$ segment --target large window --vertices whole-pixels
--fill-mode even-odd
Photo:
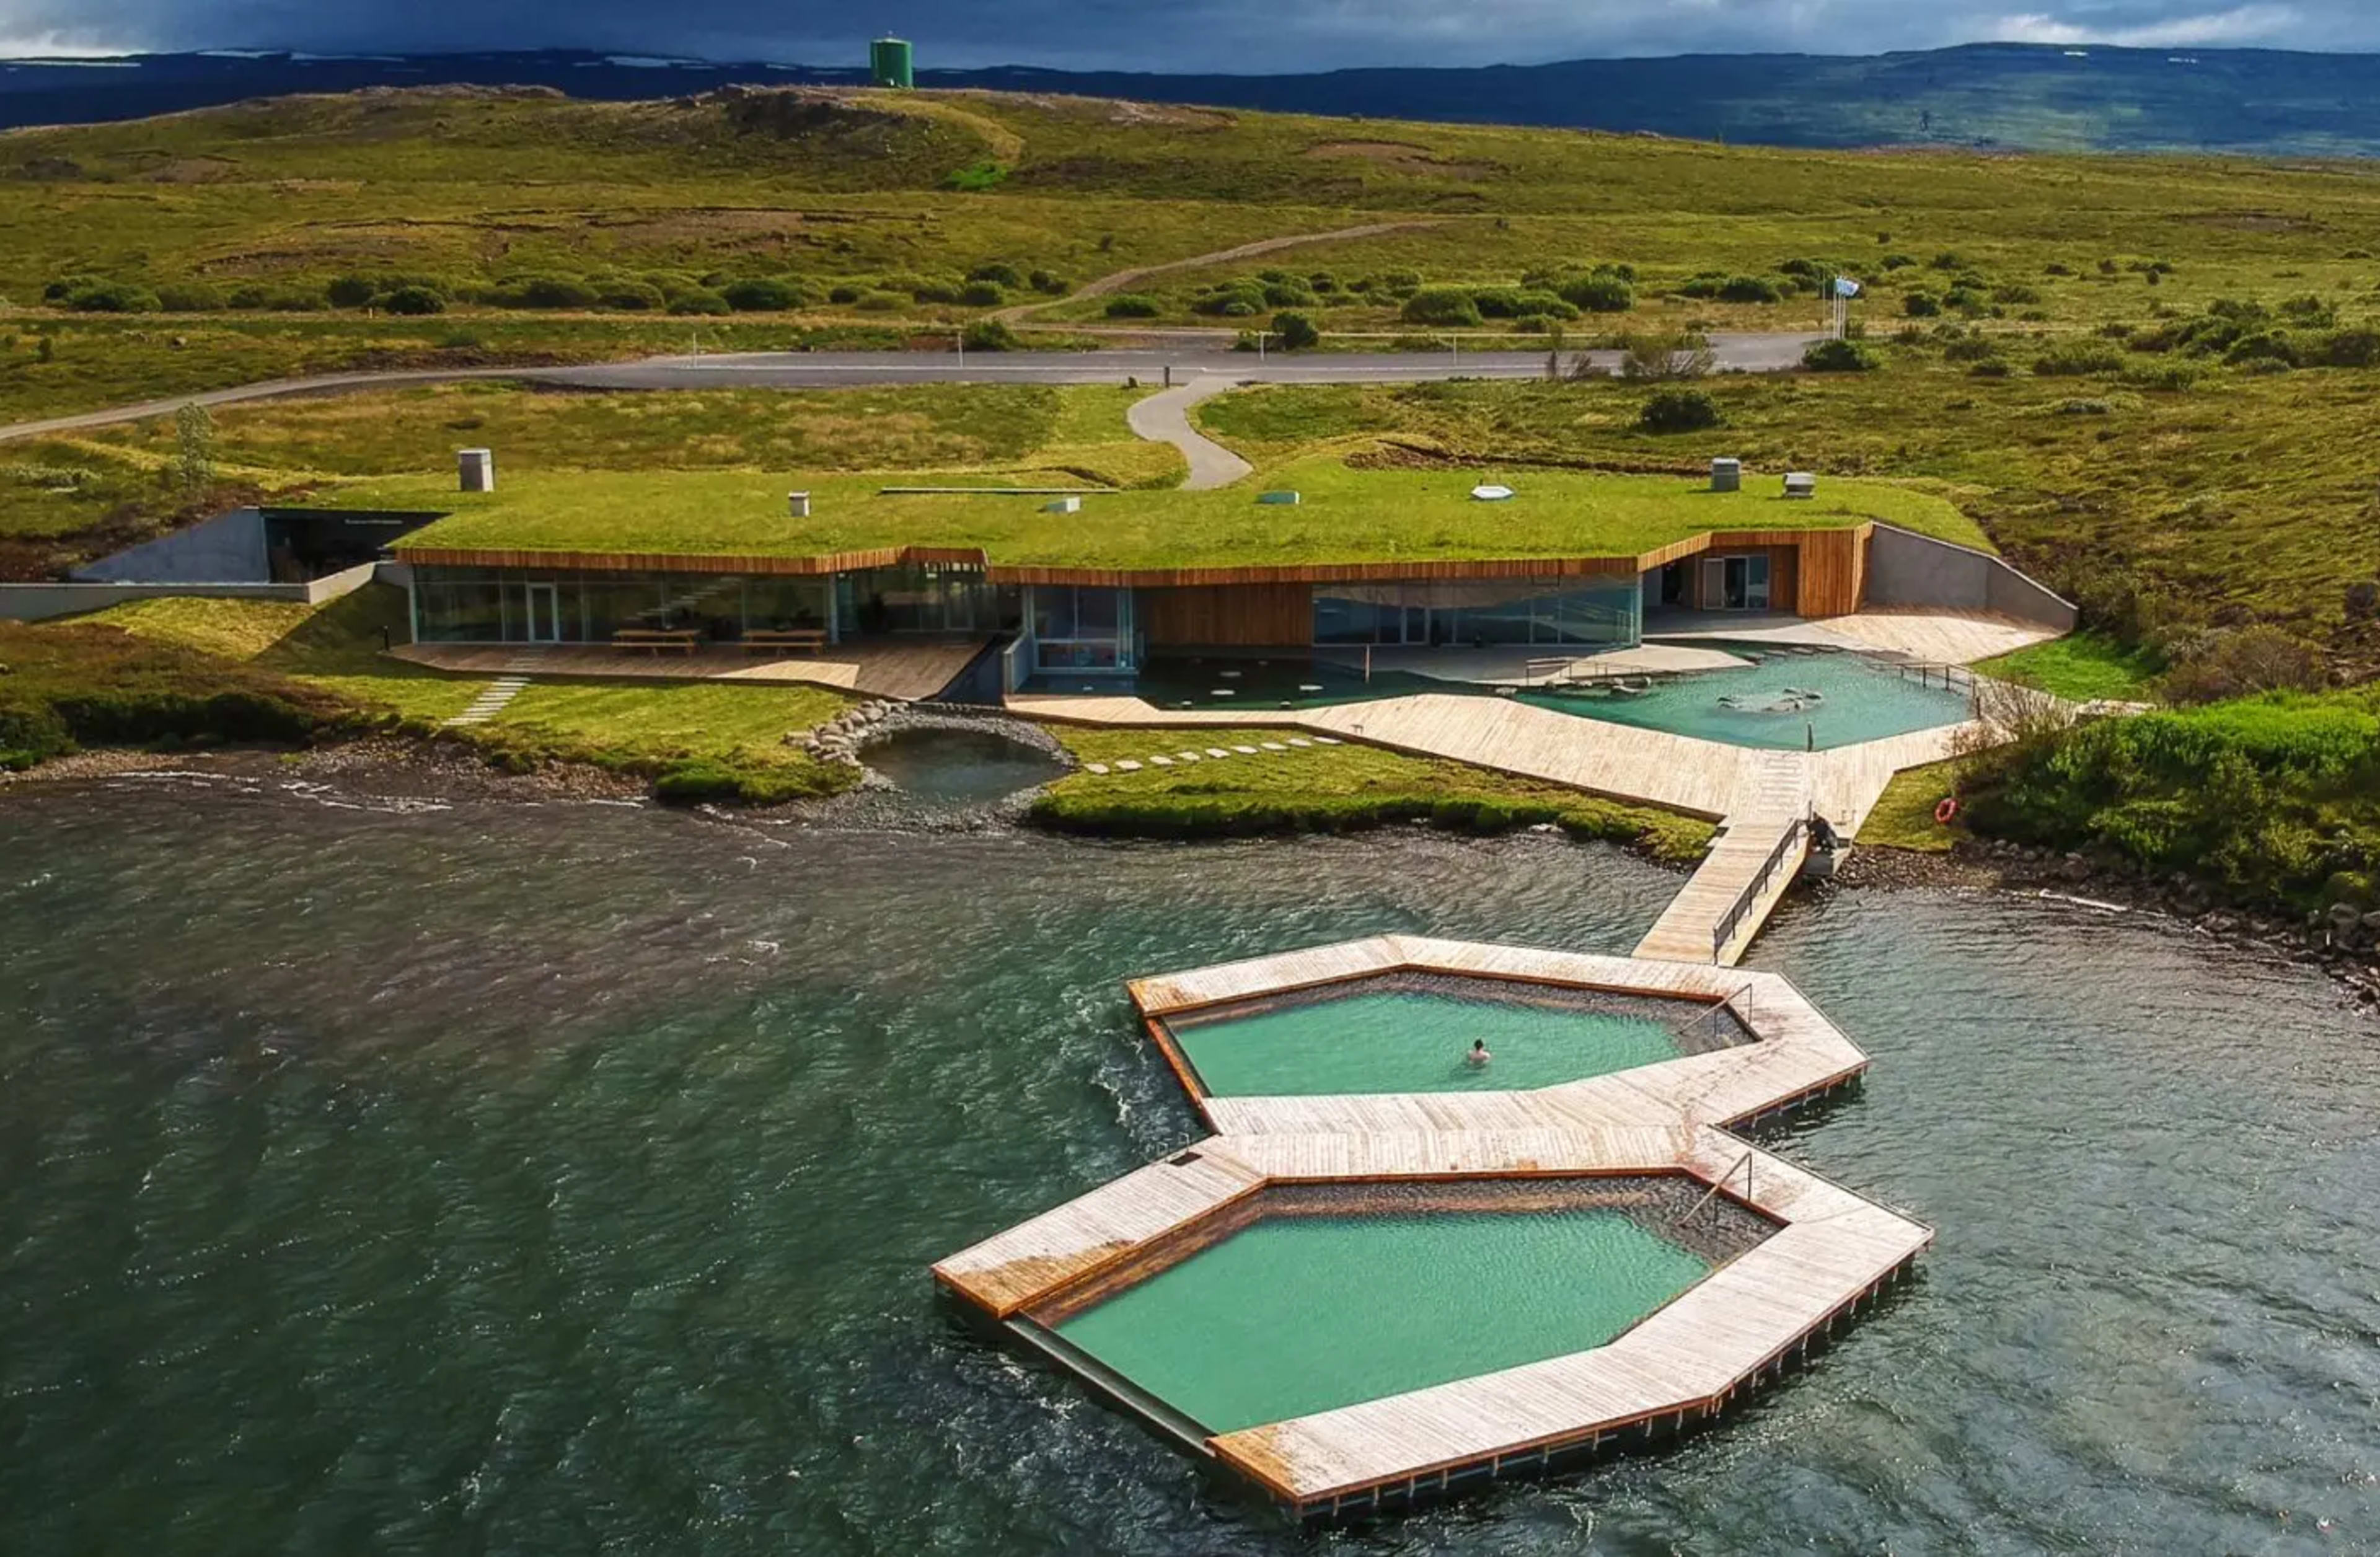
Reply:
[[[1377,645],[1419,647],[1483,647],[1512,645],[1604,647],[1633,645],[1641,631],[1641,595],[1634,579],[1600,578],[1317,586],[1313,629],[1317,645]]]
[[[1136,666],[1132,591],[1127,589],[1084,586],[1035,586],[1031,590],[1031,629],[1036,647],[1036,663],[1039,668],[1084,671],[1129,672]]]
[[[933,565],[917,565],[863,570],[836,576],[836,610],[844,635],[891,633],[984,634],[1014,629],[1019,624],[1021,605],[1016,589],[990,584],[981,569]]]
[[[831,596],[827,578],[674,573],[587,572],[555,569],[484,570],[420,566],[415,568],[416,638],[422,642],[608,642],[623,627],[697,628],[710,641],[734,641],[752,627],[826,626]]]

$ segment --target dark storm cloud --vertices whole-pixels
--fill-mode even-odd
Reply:
[[[2240,45],[2316,49],[2380,48],[2380,6],[2367,0],[1957,0],[1917,6],[1906,0],[803,0],[761,6],[747,0],[0,0],[0,48],[20,52],[285,46],[327,53],[557,46],[816,64],[857,62],[868,36],[887,30],[917,41],[921,64],[960,67],[1013,63],[1161,70],[1288,71],[1344,66],[1529,62],[1583,55],[1767,50],[1861,54],[1985,40],[2172,47]]]

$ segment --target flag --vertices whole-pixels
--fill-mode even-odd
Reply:
[[[1863,287],[1859,282],[1844,277],[1836,277],[1833,284],[1833,296],[1847,299],[1860,297]]]

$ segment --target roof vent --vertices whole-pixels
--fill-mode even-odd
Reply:
[[[1082,503],[1079,496],[1062,496],[1042,505],[1042,512],[1055,514],[1075,514],[1081,512]]]
[[[811,513],[811,494],[806,491],[795,491],[788,493],[789,517],[796,518],[809,517]]]
[[[1298,505],[1301,500],[1299,492],[1293,490],[1283,490],[1261,493],[1257,500],[1260,505]]]
[[[1816,488],[1815,475],[1806,472],[1789,473],[1784,479],[1784,496],[1790,499],[1815,499]]]
[[[1490,483],[1475,486],[1468,494],[1474,501],[1497,502],[1510,500],[1516,494],[1509,485]]]
[[[1740,493],[1742,480],[1742,461],[1732,457],[1718,457],[1712,460],[1710,466],[1710,491],[1717,493]]]
[[[492,493],[495,484],[492,449],[477,448],[458,451],[458,474],[460,491],[468,493]]]

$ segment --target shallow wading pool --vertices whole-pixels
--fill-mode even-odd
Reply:
[[[1756,660],[1746,667],[1696,673],[1631,693],[1609,688],[1523,691],[1519,700],[1562,712],[1725,744],[1775,749],[1834,748],[1961,723],[1970,717],[1969,697],[1888,661],[1847,651],[1781,652],[1759,646],[1711,645]]]

